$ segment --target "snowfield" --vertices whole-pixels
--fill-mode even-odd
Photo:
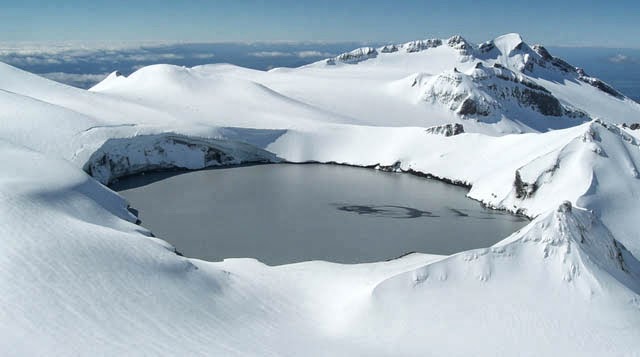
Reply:
[[[458,36],[361,49],[299,68],[280,68],[264,72],[227,65],[210,65],[187,68],[165,65],[146,66],[127,77],[115,72],[89,91],[72,88],[0,63],[0,240],[0,350],[5,355],[317,355],[321,356],[454,355],[639,355],[640,345],[640,231],[636,221],[640,214],[640,132],[622,124],[640,123],[640,106],[603,82],[549,54],[542,46],[528,46],[517,34],[509,34],[475,46]],[[470,186],[469,197],[499,209],[523,213],[535,219],[529,225],[494,246],[447,256],[413,254],[385,263],[343,265],[317,261],[271,267],[249,258],[210,262],[179,256],[173,247],[137,224],[124,199],[103,185],[131,173],[179,167],[190,169],[243,163],[280,161],[342,163],[432,176]]]

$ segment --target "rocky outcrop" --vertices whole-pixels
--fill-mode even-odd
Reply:
[[[534,45],[533,48],[534,51],[539,54],[544,61],[549,61],[553,60],[554,57],[552,56],[546,48],[540,45]]]
[[[518,199],[525,199],[530,197],[534,194],[538,187],[536,183],[528,183],[523,181],[519,170],[516,170],[514,183],[515,197]]]
[[[579,75],[578,79],[595,87],[602,91],[615,97],[621,99],[625,98],[622,94],[601,80],[597,78],[587,75],[583,69],[579,68],[576,71]]]
[[[493,41],[486,41],[478,46],[478,51],[481,53],[486,53],[490,52],[495,49],[495,43],[494,45]]]
[[[540,66],[546,68],[554,68],[564,73],[568,73],[575,74],[579,80],[593,86],[606,93],[620,99],[625,98],[622,94],[609,85],[597,78],[589,76],[582,68],[578,68],[557,57],[552,56],[546,48],[540,45],[534,45],[533,50],[541,57],[535,62]]]
[[[451,37],[447,41],[447,45],[452,48],[457,50],[462,55],[467,56],[472,54],[473,50],[473,46],[460,35],[456,35]]]
[[[401,161],[397,161],[390,165],[383,165],[379,164],[372,167],[376,170],[378,170],[386,172],[395,172],[399,173],[403,171],[401,167]]]
[[[386,45],[382,47],[379,50],[380,53],[391,53],[398,52],[398,46],[394,45]]]
[[[557,98],[545,88],[533,82],[522,75],[500,66],[489,68],[484,67],[480,61],[473,69],[464,73],[455,70],[445,72],[422,84],[424,88],[424,99],[445,104],[451,110],[464,117],[486,117],[514,110],[518,107],[523,110],[531,110],[544,116],[557,117],[565,115],[575,118],[587,118],[586,114],[571,108],[563,106]]]
[[[346,53],[341,54],[333,58],[325,60],[328,65],[334,65],[339,62],[342,63],[354,64],[373,58],[377,57],[378,52],[375,48],[369,47],[362,47]]]
[[[148,171],[172,169],[188,169],[192,170],[215,166],[232,165],[246,163],[257,163],[276,162],[280,161],[275,155],[247,144],[222,140],[196,138],[170,133],[165,134],[137,136],[129,138],[109,139],[94,153],[84,165],[83,169],[101,183],[106,184],[120,177]]]
[[[442,40],[438,39],[428,39],[426,40],[420,40],[408,42],[402,45],[402,47],[407,53],[411,53],[418,52],[432,48],[438,47],[442,45]]]
[[[464,133],[464,128],[462,124],[456,123],[451,123],[447,124],[441,125],[427,128],[425,131],[429,134],[441,135],[447,137],[458,135]]]

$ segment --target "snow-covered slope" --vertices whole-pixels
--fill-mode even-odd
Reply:
[[[4,248],[0,256],[0,348],[7,355],[69,354],[272,355],[395,355],[633,354],[640,349],[640,241],[635,220],[640,213],[640,135],[629,124],[640,122],[640,106],[593,77],[552,56],[542,46],[528,46],[518,35],[508,34],[477,46],[459,36],[362,49],[299,68],[261,72],[228,65],[211,65],[188,68],[165,65],[145,67],[127,77],[114,73],[89,91],[74,89],[0,63],[0,237]],[[494,247],[443,257],[415,254],[394,261],[351,266],[318,262],[272,267],[247,259],[210,263],[178,256],[172,247],[136,224],[123,199],[99,183],[144,170],[179,167],[194,169],[215,165],[283,160],[334,162],[433,176],[471,186],[469,196],[494,207],[538,217],[529,225]]]
[[[614,239],[604,226],[590,213],[565,203],[556,210],[543,215],[519,232],[490,248],[461,253],[393,277],[377,285],[373,291],[372,307],[367,322],[394,331],[392,338],[382,333],[379,338],[389,354],[413,341],[429,341],[429,352],[435,355],[447,355],[453,350],[455,355],[474,355],[483,350],[495,355],[622,355],[635,353],[624,346],[635,346],[639,324],[638,303],[640,263]],[[616,330],[616,343],[602,336],[598,329]],[[534,340],[535,347],[528,346]]]
[[[279,68],[266,72],[250,70],[228,65],[207,65],[187,69],[164,65],[144,68],[128,77],[112,75],[94,87],[92,91],[138,100],[155,107],[160,106],[183,118],[193,117],[225,125],[232,122],[236,125],[276,125],[281,127],[298,125],[306,119],[379,126],[418,126],[425,127],[455,122],[464,124],[467,131],[498,135],[507,133],[538,132],[574,126],[594,118],[601,118],[615,123],[640,121],[640,105],[625,97],[603,82],[551,55],[541,46],[530,47],[516,34],[509,34],[475,46],[458,35],[445,40],[431,39],[373,48],[365,47],[322,61],[296,69]],[[229,120],[228,107],[242,112],[251,108],[251,117],[262,117],[274,107],[271,93],[294,104],[305,104],[313,113],[292,108],[275,119],[271,114],[267,119],[248,123],[237,119]],[[213,106],[217,116],[211,117]]]
[[[542,354],[619,355],[637,352],[640,329],[639,264],[591,213],[565,203],[494,247],[462,253],[447,258],[414,254],[395,261],[353,266],[314,262],[270,268],[252,260],[236,259],[212,264],[179,256],[164,242],[148,237],[149,233],[131,222],[135,219],[127,211],[125,201],[68,163],[2,142],[0,149],[9,169],[0,173],[1,212],[0,233],[5,248],[0,256],[1,305],[0,347],[5,355],[73,354],[236,355],[422,355],[426,349],[434,354],[538,355]]]

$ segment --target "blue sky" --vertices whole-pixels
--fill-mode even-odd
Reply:
[[[308,41],[401,41],[427,37],[446,37],[458,33],[475,42],[483,41],[508,32],[520,32],[527,42],[567,46],[596,46],[640,48],[639,1],[626,0],[608,1],[545,0],[477,1],[410,1],[352,0],[331,1],[277,0],[270,1],[248,0],[192,0],[90,1],[84,0],[50,1],[31,0],[13,1],[0,0],[0,33],[4,42],[25,41],[43,42],[76,41],[217,41],[273,41],[277,40]]]

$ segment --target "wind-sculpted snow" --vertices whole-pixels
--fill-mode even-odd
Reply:
[[[509,34],[476,46],[457,36],[444,40],[428,40],[356,51],[329,65],[324,61],[299,68],[260,72],[226,64],[186,68],[166,65],[148,66],[127,77],[114,73],[89,92],[67,87],[5,65],[0,65],[0,238],[4,246],[0,256],[0,350],[9,355],[420,355],[628,355],[640,350],[640,243],[636,221],[640,211],[640,162],[639,105],[615,93],[540,47],[530,48],[519,35]],[[536,220],[495,246],[447,256],[411,254],[392,261],[358,265],[341,265],[315,261],[271,268],[248,258],[212,263],[178,256],[174,248],[137,225],[123,198],[101,185],[124,175],[158,169],[186,168],[279,161],[340,163],[433,177],[470,187],[468,196],[490,207],[526,214]],[[357,206],[342,207],[349,212],[397,216],[400,206]]]

